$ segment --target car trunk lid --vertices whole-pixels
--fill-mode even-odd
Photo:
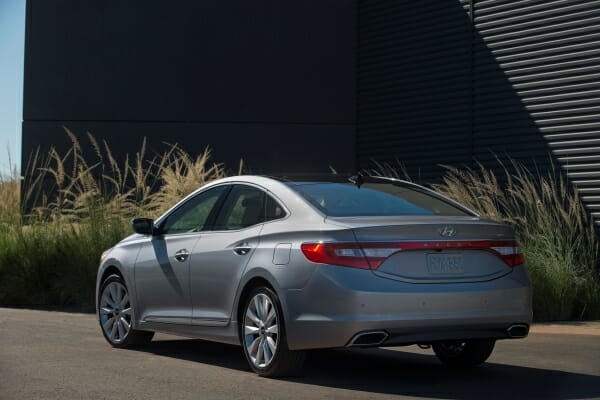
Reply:
[[[346,227],[352,230],[371,266],[373,273],[382,277],[416,283],[449,283],[489,281],[512,272],[512,258],[506,258],[512,251],[517,252],[513,231],[509,226],[478,217],[465,216],[461,217],[419,216],[421,217],[357,217],[327,218],[328,222]]]

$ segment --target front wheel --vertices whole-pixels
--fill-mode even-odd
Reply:
[[[98,312],[100,325],[104,338],[114,347],[121,348],[139,346],[149,343],[152,339],[154,332],[146,331],[141,331],[132,329],[132,318],[133,312],[127,288],[122,278],[118,275],[114,274],[109,276],[102,284],[100,288],[98,303]]]
[[[466,341],[457,341],[436,343],[432,345],[434,351],[439,360],[446,365],[454,367],[472,367],[480,365],[488,359],[494,348],[495,340],[468,340]]]
[[[305,353],[301,351],[292,351],[288,348],[282,311],[278,297],[272,290],[266,287],[260,287],[253,290],[247,298],[244,305],[242,318],[240,318],[240,335],[245,355],[252,370],[262,377],[276,377],[292,375],[299,371],[305,359]]]

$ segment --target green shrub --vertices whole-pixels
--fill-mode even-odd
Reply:
[[[122,218],[104,218],[96,217],[95,222],[87,219],[75,224],[68,224],[53,222],[33,223],[29,225],[16,225],[1,233],[0,254],[0,304],[37,305],[69,305],[88,306],[94,303],[94,286],[100,254],[128,234],[130,229]]]
[[[533,299],[534,317],[537,321],[600,318],[600,289],[598,269],[600,250],[595,228],[577,194],[571,190],[561,173],[552,173],[547,176],[540,176],[532,173],[514,160],[507,166],[498,160],[503,170],[503,183],[499,183],[494,173],[480,164],[476,169],[458,169],[454,167],[446,167],[447,171],[442,184],[434,185],[434,189],[456,200],[483,215],[512,225],[520,242],[533,283]]]
[[[95,279],[101,253],[131,233],[130,219],[135,216],[157,217],[177,201],[197,188],[211,181],[225,176],[222,165],[210,163],[210,152],[208,148],[196,159],[174,145],[162,154],[150,158],[146,156],[146,142],[142,144],[140,151],[131,160],[128,156],[119,166],[106,142],[100,144],[88,133],[89,141],[98,158],[91,164],[83,157],[81,145],[72,133],[67,130],[73,145],[66,154],[60,155],[53,148],[45,158],[38,152],[32,156],[26,174],[24,203],[32,206],[27,214],[23,216],[19,204],[19,180],[16,175],[0,181],[0,199],[6,200],[0,207],[0,305],[62,305],[89,306],[94,305]],[[47,196],[48,192],[56,193],[52,198]]]
[[[147,157],[145,141],[135,156],[118,164],[106,143],[99,144],[91,135],[87,135],[97,157],[92,164],[83,157],[80,144],[71,132],[67,131],[73,142],[72,149],[62,156],[52,149],[46,158],[36,154],[32,156],[26,175],[24,201],[19,202],[20,184],[16,171],[8,179],[0,176],[0,299],[2,305],[64,305],[93,306],[96,273],[101,253],[130,233],[129,220],[134,216],[156,217],[181,198],[206,183],[225,176],[223,166],[210,163],[210,152],[207,148],[199,157],[194,158],[174,144],[163,153],[152,157]],[[475,169],[448,168],[442,184],[434,185],[434,189],[493,219],[513,225],[523,250],[534,287],[534,317],[538,320],[554,320],[600,318],[600,287],[597,268],[600,252],[595,230],[576,193],[571,192],[562,175],[537,176],[514,161],[504,171],[501,184],[493,173],[480,165]],[[377,164],[379,174],[406,178],[406,172]],[[23,218],[19,203],[35,206]],[[42,186],[42,182],[54,192],[56,196],[48,199]]]

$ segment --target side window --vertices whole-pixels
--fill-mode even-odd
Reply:
[[[236,185],[231,191],[216,220],[214,230],[234,230],[241,229],[264,222],[278,219],[285,216],[285,211],[277,202],[263,191],[255,187],[244,185]]]
[[[220,186],[213,189],[203,192],[192,198],[178,208],[168,216],[166,221],[162,224],[161,228],[162,234],[173,234],[202,231],[207,228],[206,226],[209,217],[213,209],[223,194],[228,190],[228,186]]]
[[[270,195],[266,195],[265,208],[265,222],[266,222],[282,218],[285,216],[285,211],[278,202],[274,200]]]
[[[250,186],[242,185],[236,185],[230,193],[216,221],[214,230],[233,230],[245,228],[263,222],[265,217],[265,193],[261,190]]]

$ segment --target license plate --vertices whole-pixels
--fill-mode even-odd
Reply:
[[[464,273],[464,269],[462,255],[458,254],[449,255],[447,254],[427,254],[427,269],[430,274],[458,275]]]

